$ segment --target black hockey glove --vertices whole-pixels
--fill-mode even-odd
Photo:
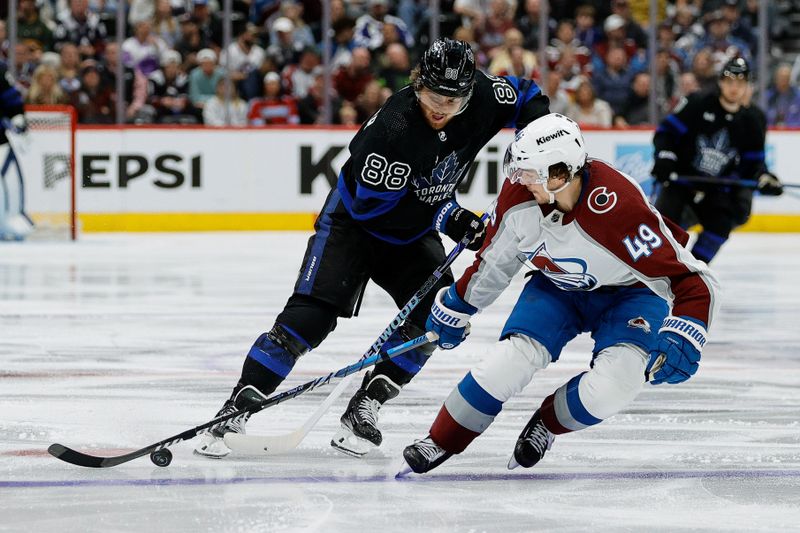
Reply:
[[[468,210],[461,207],[453,200],[449,200],[444,203],[437,212],[434,222],[434,226],[437,231],[444,233],[454,241],[458,242],[468,235],[473,238],[466,247],[471,250],[479,250],[483,243],[485,236],[485,226],[480,217]]]
[[[672,177],[677,175],[675,171],[677,164],[677,158],[674,153],[666,150],[662,150],[656,154],[655,163],[651,173],[655,179],[663,185],[669,183]]]
[[[761,195],[770,196],[780,196],[783,192],[783,186],[779,179],[774,174],[767,172],[765,172],[758,178],[757,189]]]

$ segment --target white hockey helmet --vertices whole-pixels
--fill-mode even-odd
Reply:
[[[578,124],[566,116],[556,113],[551,113],[535,120],[517,133],[515,139],[508,147],[505,154],[503,168],[505,174],[512,183],[538,183],[546,185],[548,180],[551,166],[561,163],[565,165],[569,173],[570,179],[585,165],[587,157],[585,142]]]

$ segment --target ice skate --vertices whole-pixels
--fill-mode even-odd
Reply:
[[[383,437],[377,426],[379,412],[382,404],[399,394],[400,387],[385,376],[381,375],[373,377],[373,373],[367,373],[360,388],[351,399],[345,412],[341,418],[341,429],[336,433],[331,441],[331,446],[345,454],[357,457],[361,457],[374,448],[380,446]]]
[[[250,415],[245,414],[229,420],[205,433],[198,436],[199,441],[194,450],[195,454],[213,458],[221,458],[227,456],[231,451],[222,438],[229,432],[245,434],[245,425]],[[226,400],[223,406],[217,413],[214,418],[227,415],[266,398],[252,386],[247,386],[238,392],[234,400]]]
[[[508,469],[511,470],[519,466],[530,468],[539,462],[544,456],[547,450],[551,448],[554,441],[555,435],[546,428],[541,418],[539,410],[537,410],[532,417],[519,436],[514,449],[514,452],[508,463]]]
[[[404,449],[403,454],[405,464],[397,474],[396,477],[403,477],[413,472],[417,474],[423,474],[435,468],[453,455],[436,444],[429,435],[426,437],[416,441]]]

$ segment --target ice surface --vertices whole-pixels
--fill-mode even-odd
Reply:
[[[211,233],[191,234],[86,235],[77,243],[2,243],[0,255],[0,531],[192,531],[608,531],[788,531],[800,528],[800,332],[798,325],[800,238],[796,235],[736,234],[714,263],[724,288],[723,312],[711,332],[699,375],[681,386],[647,387],[629,408],[595,428],[559,437],[543,462],[533,469],[509,472],[505,466],[518,433],[543,397],[588,365],[590,340],[580,337],[518,397],[508,402],[493,426],[466,451],[423,478],[395,481],[402,447],[425,434],[443,400],[465,372],[489,350],[521,286],[518,279],[494,306],[475,318],[470,341],[451,352],[438,352],[420,375],[382,412],[383,446],[362,460],[336,454],[328,445],[349,394],[345,394],[295,453],[270,458],[234,457],[215,461],[191,455],[192,442],[175,445],[172,466],[158,469],[146,457],[108,470],[81,469],[48,456],[45,448],[53,442],[108,455],[138,448],[204,422],[215,412],[237,378],[246,351],[258,334],[269,328],[290,293],[307,237],[304,233]],[[324,345],[302,359],[281,390],[356,361],[396,312],[389,297],[370,285],[359,318],[342,322]],[[299,426],[330,390],[328,386],[256,415],[248,426],[250,433],[288,432]],[[469,260],[465,255],[454,270],[459,275]]]

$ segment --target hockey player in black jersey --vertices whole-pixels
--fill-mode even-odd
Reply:
[[[335,327],[339,317],[352,317],[367,281],[371,280],[388,292],[399,307],[405,304],[446,257],[439,232],[456,241],[473,236],[469,249],[478,249],[482,243],[484,226],[479,216],[459,206],[454,192],[480,150],[503,126],[520,128],[549,112],[549,100],[532,80],[489,76],[475,70],[474,54],[466,43],[442,38],[431,45],[412,74],[412,84],[395,93],[374,116],[364,123],[349,145],[350,157],[340,171],[338,186],[331,191],[316,222],[314,235],[310,238],[293,293],[271,330],[259,336],[247,355],[240,378],[218,416],[246,406],[248,394],[236,395],[249,385],[266,395],[272,393],[290,372],[298,358],[321,343]],[[378,364],[366,377],[342,416],[342,429],[331,444],[348,454],[359,456],[383,441],[376,420],[382,404],[398,395],[430,357],[433,348],[426,347]],[[453,278],[448,271],[383,346],[383,351],[422,334],[431,303],[438,289],[452,284]],[[203,436],[195,452],[219,458],[230,452],[221,439],[225,432],[243,432],[245,420],[238,420]]]
[[[775,195],[782,193],[782,186],[775,176],[767,172],[765,164],[765,124],[758,108],[743,105],[747,96],[750,71],[749,64],[742,58],[736,58],[729,61],[721,71],[717,91],[703,94],[693,94],[679,104],[673,112],[658,127],[654,136],[655,162],[652,174],[661,186],[655,205],[662,214],[685,228],[696,219],[703,228],[692,248],[693,256],[709,263],[725,242],[734,228],[745,223],[749,217],[752,203],[753,189],[702,182],[703,178],[716,178],[758,180],[758,189],[762,194]]]
[[[21,136],[27,133],[27,123],[24,113],[23,101],[4,65],[0,65],[0,240],[23,240],[33,230],[33,224],[24,211],[24,200],[23,175],[14,150],[8,139],[7,132]]]

